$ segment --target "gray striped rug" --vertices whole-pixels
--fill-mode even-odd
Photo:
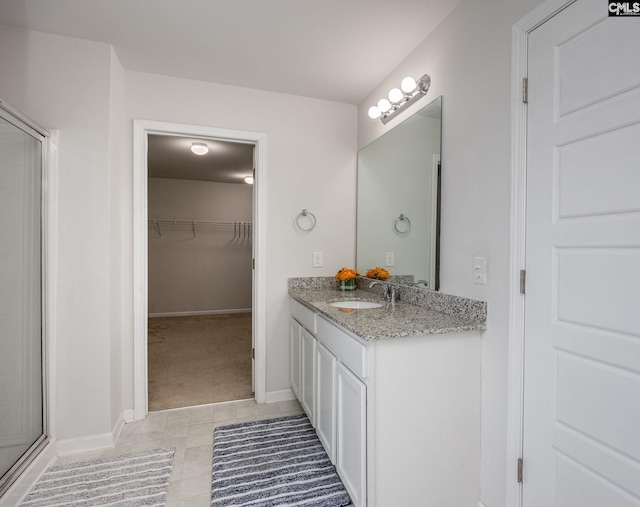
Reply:
[[[245,506],[261,507],[285,506],[326,507],[338,507],[350,505],[350,499],[306,415],[297,415],[286,417],[219,427],[214,430],[212,497],[211,506],[216,507]]]
[[[43,507],[48,506],[165,506],[165,504],[174,451],[173,449],[159,449],[71,464],[52,467],[46,471],[20,505],[25,507],[30,506]]]

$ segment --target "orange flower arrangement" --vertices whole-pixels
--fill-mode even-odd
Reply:
[[[344,267],[342,267],[335,275],[336,280],[343,281],[351,280],[356,278],[360,276],[357,270]]]
[[[365,276],[368,278],[376,279],[381,280],[387,280],[390,276],[389,272],[383,268],[379,267],[374,268],[367,271]]]

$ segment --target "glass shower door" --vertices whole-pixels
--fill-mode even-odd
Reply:
[[[42,236],[41,232],[42,172],[42,150],[44,137],[17,118],[0,109],[0,495],[8,487],[46,439],[43,403],[42,276]]]

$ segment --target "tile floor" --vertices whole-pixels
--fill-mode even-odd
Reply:
[[[210,507],[211,468],[213,445],[213,431],[216,426],[302,413],[302,409],[298,401],[289,401],[259,405],[252,400],[247,400],[156,412],[151,412],[145,420],[126,424],[114,447],[103,451],[60,457],[55,464],[63,464],[162,447],[176,447],[168,493],[167,507]]]

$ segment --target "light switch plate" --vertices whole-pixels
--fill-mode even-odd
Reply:
[[[473,283],[475,284],[486,285],[486,258],[482,257],[473,257]]]
[[[323,252],[313,252],[313,267],[323,267]]]
[[[386,252],[386,267],[393,267],[394,265],[394,252]]]

